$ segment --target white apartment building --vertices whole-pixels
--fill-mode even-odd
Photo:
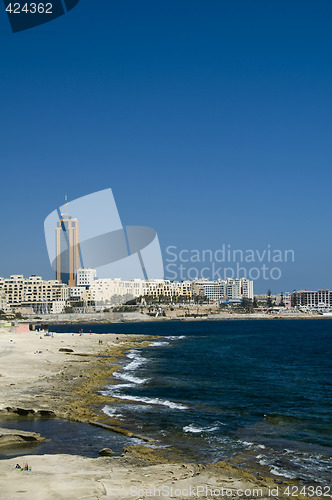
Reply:
[[[232,299],[240,299],[242,298],[253,299],[253,281],[245,278],[238,279],[227,279],[227,298]]]
[[[100,303],[109,304],[118,303],[123,299],[127,301],[133,298],[147,296],[152,296],[157,298],[162,297],[173,297],[186,296],[192,298],[192,282],[188,281],[180,282],[172,282],[168,280],[158,279],[145,280],[139,279],[124,281],[117,279],[99,279],[94,281],[90,287],[91,300]]]
[[[31,276],[30,278],[26,278],[22,275],[11,275],[9,279],[0,278],[0,292],[4,293],[9,306],[33,305],[37,303],[49,304],[51,307],[51,303],[55,301],[64,301],[68,300],[69,294],[69,287],[59,281],[55,280],[44,281],[41,276]]]
[[[295,307],[301,307],[309,309],[317,309],[332,308],[332,291],[325,289],[320,289],[316,291],[304,290],[296,291],[295,290],[291,296],[292,304]]]
[[[194,282],[194,294],[204,296],[210,301],[214,302],[218,302],[225,297],[226,293],[225,285],[226,287],[226,282],[222,280],[216,281],[212,281],[205,279]]]
[[[60,314],[64,312],[66,305],[66,301],[53,301],[51,307],[50,314]]]
[[[214,281],[206,280],[199,280],[194,283],[195,292],[202,296],[206,296],[209,301],[216,302],[226,299],[240,299],[244,298],[253,299],[253,281],[243,278],[240,279],[231,279]]]
[[[243,278],[239,281],[241,281],[241,289],[242,297],[248,298],[249,299],[253,299],[254,297],[253,284],[253,280],[250,280]]]
[[[193,290],[191,281],[184,281],[182,282],[166,280],[150,280],[146,282],[147,288],[146,295],[157,297],[179,297],[184,296],[192,298],[192,294]]]
[[[92,300],[98,303],[102,302],[106,304],[118,303],[120,298],[124,298],[129,301],[132,298],[146,295],[148,289],[146,280],[136,279],[123,281],[119,278],[114,279],[98,279],[92,282],[89,290],[91,295],[91,300]]]
[[[96,278],[96,269],[90,268],[79,268],[76,273],[76,286],[81,287],[79,286],[89,287],[93,283]]]

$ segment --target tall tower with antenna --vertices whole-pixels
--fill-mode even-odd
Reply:
[[[79,224],[78,220],[70,216],[68,212],[68,201],[66,195],[65,199],[64,212],[60,214],[59,220],[56,229],[56,279],[71,286],[75,286],[76,272],[80,266],[79,245]]]

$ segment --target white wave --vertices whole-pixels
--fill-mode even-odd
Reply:
[[[106,406],[102,408],[102,411],[109,416],[117,416],[115,417],[123,416],[122,414],[118,412],[116,408],[111,407],[108,405],[106,405]]]
[[[114,392],[117,390],[124,388],[131,388],[136,386],[133,384],[117,384],[113,386],[109,386],[106,390],[101,391],[97,391],[100,392],[98,393],[104,396],[113,396]]]
[[[274,466],[270,469],[270,473],[271,473],[278,476],[283,476],[291,479],[296,477],[297,476],[283,470],[278,469],[276,466]]]
[[[241,443],[245,446],[250,447],[254,445],[255,444],[251,442],[243,441],[240,440],[237,442]]]
[[[186,338],[186,336],[184,335],[180,335],[182,336],[165,336],[165,339],[173,340],[177,340]]]
[[[128,371],[132,371],[136,369],[147,361],[147,359],[141,356],[142,355],[138,352],[132,351],[126,356],[130,359],[132,359],[132,361],[122,369]]]
[[[203,428],[197,427],[195,427],[194,424],[190,424],[190,425],[183,427],[183,431],[186,432],[197,433],[208,432],[212,432],[216,430],[218,430],[219,426],[205,427],[207,428],[201,427]]]
[[[154,346],[162,346],[169,345],[169,342],[154,342],[150,345],[153,347]]]
[[[139,378],[126,373],[120,372],[114,372],[113,375],[115,378],[133,383],[134,384],[144,384],[149,379],[145,378]]]
[[[114,397],[121,399],[132,401],[142,402],[142,403],[158,405],[166,406],[173,409],[177,409],[184,410],[188,407],[182,404],[166,400],[162,400],[158,398],[138,397],[139,396],[126,395],[120,394],[116,392],[115,392],[111,395]]]

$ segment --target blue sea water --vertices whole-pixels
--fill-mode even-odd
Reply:
[[[268,320],[161,322],[70,326],[70,331],[89,330],[98,333],[122,333],[156,335],[162,336],[153,341],[151,346],[128,351],[113,381],[104,389],[103,394],[118,398],[116,402],[105,406],[104,412],[124,421],[126,426],[138,432],[156,438],[161,446],[174,446],[183,451],[191,458],[203,462],[221,460],[236,456],[241,465],[254,469],[262,465],[276,475],[328,484],[332,476],[332,319],[319,320]],[[68,331],[68,325],[52,327],[53,331]]]

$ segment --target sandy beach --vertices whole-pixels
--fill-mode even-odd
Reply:
[[[151,447],[147,436],[145,445],[126,447],[121,457],[108,457],[90,458],[73,455],[40,455],[22,456],[0,461],[0,500],[22,499],[29,500],[73,499],[182,498],[271,498],[272,494],[269,488],[279,488],[276,498],[286,498],[284,491],[286,484],[261,473],[254,475],[240,471],[230,462],[203,465],[186,463],[176,451],[169,455],[155,447]],[[119,423],[105,418],[101,411],[105,398],[96,392],[117,368],[116,363],[124,350],[150,344],[148,336],[110,334],[106,335],[57,333],[52,336],[46,336],[42,333],[0,333],[0,416],[16,415],[47,416],[61,417],[86,422],[104,422],[117,428]],[[25,440],[18,430],[9,432],[16,445]],[[16,464],[23,465],[29,463],[30,471],[15,468]],[[8,433],[0,431],[4,440],[2,444],[8,446]]]

